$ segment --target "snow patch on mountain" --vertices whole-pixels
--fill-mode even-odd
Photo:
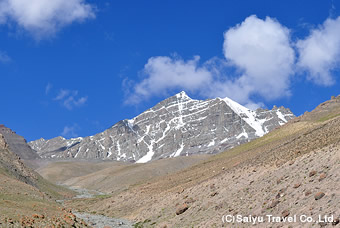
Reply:
[[[246,107],[243,106],[228,98],[224,98],[223,101],[226,102],[227,106],[228,104],[232,110],[240,116],[243,117],[243,120],[252,127],[256,131],[256,135],[260,137],[269,132],[267,132],[263,130],[263,126],[260,121],[256,118],[256,112],[246,108]]]
[[[143,163],[162,158],[193,155],[194,154],[207,154],[216,153],[230,149],[238,145],[260,137],[291,119],[295,117],[290,110],[283,107],[278,108],[274,106],[273,110],[260,109],[253,111],[228,98],[221,98],[202,100],[191,99],[185,92],[181,92],[161,102],[137,116],[133,118],[120,121],[105,131],[92,136],[67,140],[61,137],[48,140],[41,139],[28,143],[41,157],[52,158],[107,159]]]

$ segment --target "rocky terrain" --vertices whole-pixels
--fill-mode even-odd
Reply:
[[[133,224],[129,221],[122,219],[117,219],[109,218],[105,216],[100,215],[96,215],[85,213],[79,213],[75,212],[74,214],[78,217],[82,219],[92,226],[98,228],[132,228],[133,226]]]
[[[54,225],[58,227],[86,227],[87,225],[68,210],[59,206],[54,200],[67,198],[73,196],[73,192],[64,188],[56,186],[46,181],[36,172],[25,166],[20,157],[11,151],[10,146],[6,141],[4,136],[0,134],[0,207],[0,227],[46,227]]]
[[[15,178],[24,182],[31,185],[34,185],[38,178],[36,174],[31,170],[24,165],[20,157],[11,151],[10,150],[9,146],[3,135],[0,134],[0,168],[1,168],[9,174],[15,177]]]
[[[223,99],[193,100],[184,91],[161,102],[155,106],[132,119],[127,119],[119,122],[103,132],[96,135],[84,138],[76,138],[67,140],[61,136],[50,140],[41,139],[28,143],[42,158],[62,158],[93,159],[97,158],[142,163],[157,159],[198,154],[215,154],[260,137],[295,117],[290,110],[283,107],[275,107],[271,110],[259,109],[252,111],[227,98]]]
[[[33,150],[31,148],[23,137],[16,134],[16,132],[15,132],[1,124],[0,127],[0,134],[2,134],[11,151],[18,155],[21,159],[28,160],[36,159],[40,158],[38,154]]]
[[[124,190],[100,199],[75,200],[67,201],[66,205],[85,212],[125,218],[137,222],[139,227],[288,227],[330,227],[339,226],[340,211],[339,207],[340,201],[340,136],[340,95],[320,105],[313,111],[291,121],[285,125],[260,138],[209,158],[187,169],[150,179],[145,183],[141,183]],[[226,220],[230,216],[239,216],[247,217],[264,217],[265,222],[257,222],[253,225],[244,220],[243,223]],[[279,216],[277,221],[267,222],[267,215]],[[300,219],[310,216],[313,221],[308,223]],[[289,222],[285,220],[298,216],[296,221]],[[332,219],[325,220],[325,216]]]

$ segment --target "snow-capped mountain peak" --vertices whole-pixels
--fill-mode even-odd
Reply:
[[[181,92],[175,95],[178,99],[187,100],[191,100],[191,99],[187,94],[185,91],[181,91]]]
[[[49,140],[39,140],[28,143],[43,157],[54,158],[77,158],[110,159],[120,161],[128,161],[142,163],[161,158],[181,156],[187,156],[192,154],[215,153],[221,152],[240,144],[262,136],[278,126],[295,117],[289,109],[275,107],[271,110],[258,109],[254,112],[228,98],[219,99],[193,100],[183,91],[166,99],[132,119],[127,119],[119,122],[103,132],[88,137],[65,140],[61,138],[56,138]]]

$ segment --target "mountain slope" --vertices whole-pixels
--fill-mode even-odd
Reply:
[[[275,107],[271,110],[259,109],[252,111],[227,98],[223,99],[193,100],[184,91],[165,100],[134,118],[130,120],[124,120],[119,122],[103,132],[96,135],[84,138],[66,139],[59,137],[49,140],[41,139],[28,143],[41,157],[52,158],[101,158],[122,161],[129,161],[143,163],[156,159],[196,154],[211,154],[221,152],[264,135],[275,128],[284,124],[289,120],[295,117],[289,109]]]
[[[30,168],[25,165],[20,157],[11,151],[9,146],[4,137],[0,133],[0,169],[2,174],[20,181],[33,187],[39,190],[52,197],[59,198],[64,194],[69,195],[73,192],[61,187],[56,186],[49,182],[43,179],[40,175]]]
[[[31,148],[26,142],[26,141],[23,137],[16,134],[15,132],[1,124],[0,127],[0,134],[2,134],[11,151],[18,155],[21,159],[29,160],[36,159],[40,158],[38,154],[34,151]]]
[[[62,184],[64,186],[83,188],[90,190],[94,190],[110,194],[120,192],[138,184],[144,183],[155,177],[159,177],[185,169],[194,165],[212,155],[193,155],[193,156],[162,159],[143,164],[111,161],[93,161],[71,160],[61,162],[59,161],[53,162],[37,170],[38,173],[48,180],[53,182]]]
[[[10,151],[9,146],[5,139],[3,135],[0,134],[0,168],[4,171],[10,175],[14,176],[17,179],[30,185],[35,186],[35,183],[38,178],[36,174],[31,170],[24,165],[21,160],[17,155]]]
[[[67,211],[60,208],[60,205],[56,203],[55,199],[64,199],[64,197],[70,197],[74,195],[73,192],[62,187],[56,186],[43,179],[41,176],[26,166],[16,154],[12,152],[4,137],[0,133],[0,203],[0,227],[49,227],[52,225],[58,224],[63,227],[86,227],[87,225],[75,217]]]
[[[83,201],[77,200],[68,204],[87,211],[94,211],[110,216],[124,217],[132,220],[139,221],[146,227],[250,227],[250,223],[222,223],[222,216],[229,215],[244,215],[265,216],[269,214],[276,216],[281,216],[305,215],[310,216],[317,221],[319,215],[334,216],[334,219],[340,218],[340,211],[338,206],[340,202],[340,187],[338,183],[340,178],[340,95],[318,106],[315,110],[296,119],[262,137],[214,156],[194,166],[176,173],[156,178],[106,199],[88,200]],[[304,223],[298,221],[294,223],[257,223],[255,227],[311,227],[315,225],[323,227],[332,227],[332,222],[322,222],[318,224]]]

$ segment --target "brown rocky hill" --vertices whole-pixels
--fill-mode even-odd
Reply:
[[[36,182],[38,178],[35,172],[34,172],[25,166],[18,155],[17,155],[11,151],[10,152],[9,146],[5,139],[3,135],[0,134],[0,167],[6,171],[7,173],[28,184],[32,185],[36,185],[35,182]]]
[[[60,208],[60,205],[55,202],[56,199],[61,199],[72,196],[74,193],[61,187],[56,186],[43,179],[39,174],[27,167],[16,154],[12,152],[4,137],[0,134],[0,206],[0,227],[47,227],[58,223],[62,227],[85,227],[86,225],[72,214],[64,209]]]
[[[8,145],[9,149],[16,154],[22,159],[27,160],[37,159],[40,158],[38,154],[33,150],[31,148],[23,137],[18,135],[13,131],[2,124],[0,124],[0,134],[2,134],[4,138],[4,139]]]
[[[279,217],[279,222],[270,222],[256,223],[254,227],[331,227],[338,224],[340,213],[340,117],[340,96],[337,96],[319,106],[313,111],[291,121],[287,124],[256,140],[220,154],[211,157],[187,169],[160,177],[156,177],[143,184],[138,184],[104,199],[75,200],[67,202],[69,205],[85,211],[98,213],[116,217],[122,217],[139,222],[140,227],[251,227],[249,223],[223,222],[222,218],[227,215],[255,216],[267,219],[266,215],[270,214]],[[283,219],[294,215],[298,216],[296,222],[282,222]],[[309,216],[316,222],[306,223],[300,220],[301,216]],[[334,221],[318,221],[319,217],[329,216]]]
[[[8,176],[36,188],[40,191],[44,191],[48,196],[48,194],[56,196],[60,196],[59,191],[66,191],[66,193],[70,193],[72,191],[68,191],[64,188],[60,188],[45,180],[37,173],[33,170],[25,165],[20,157],[16,154],[10,150],[10,148],[3,135],[0,134],[0,169],[1,173]]]

